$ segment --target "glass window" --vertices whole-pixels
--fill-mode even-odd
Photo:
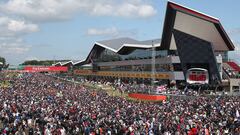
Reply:
[[[132,52],[130,54],[122,55],[116,53],[110,50],[106,49],[103,51],[102,51],[100,55],[98,56],[100,57],[95,58],[94,62],[105,62],[116,61],[129,60],[146,59],[151,59],[152,55],[152,49],[136,49]],[[166,50],[156,50],[156,58],[159,58],[164,57],[168,55],[168,51]]]

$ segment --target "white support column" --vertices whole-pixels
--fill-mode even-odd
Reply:
[[[156,55],[155,47],[153,41],[152,42],[152,78],[151,76],[152,80],[152,86],[154,89],[155,83],[155,75],[156,71],[155,67],[156,61],[155,57]],[[150,92],[149,91],[149,93],[150,93]]]

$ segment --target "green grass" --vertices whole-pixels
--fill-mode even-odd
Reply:
[[[114,96],[123,97],[127,98],[128,96],[129,95],[125,93],[123,94],[120,93],[119,90],[115,90],[113,87],[105,85],[99,85],[88,83],[84,83],[83,85],[88,88],[96,90],[103,90],[107,92],[109,96]]]
[[[109,96],[113,96],[114,98],[114,96],[121,97],[125,98],[130,101],[134,101],[139,102],[139,101],[144,102],[162,102],[160,101],[154,101],[144,100],[140,100],[128,97],[128,94],[126,93],[122,93],[118,91],[120,90],[115,90],[113,87],[105,85],[97,85],[89,83],[84,83],[83,86],[85,86],[87,88],[94,90],[103,90],[107,92]]]

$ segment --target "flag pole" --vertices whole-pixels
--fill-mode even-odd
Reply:
[[[156,53],[153,41],[152,42],[152,74],[151,79],[152,77],[152,83],[151,81],[152,85],[151,83],[152,87],[152,91],[154,89],[155,83],[155,71],[156,73],[155,69],[156,71],[155,66],[156,63],[155,62],[155,57]],[[150,94],[150,91],[149,92]]]

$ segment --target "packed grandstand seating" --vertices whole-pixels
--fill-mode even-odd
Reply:
[[[236,62],[230,61],[223,64],[223,70],[227,75],[228,77],[233,78],[240,78],[240,67]]]
[[[232,78],[240,78],[240,73],[236,72],[229,68],[223,68],[224,72],[226,72],[229,77]]]
[[[240,103],[238,97],[210,97],[212,98],[198,96],[193,99],[189,98],[183,99],[179,97],[170,98],[163,102],[153,102],[132,101],[124,97],[111,96],[103,90],[97,90],[83,86],[83,85],[65,81],[38,73],[26,74],[14,76],[8,76],[6,79],[6,74],[1,74],[1,78],[11,82],[8,87],[0,87],[0,129],[1,134],[16,134],[53,135],[72,135],[76,134],[95,135],[109,135],[113,134],[126,135],[148,135],[175,134],[179,135],[228,134],[240,134],[240,117],[239,113]]]
[[[231,66],[232,69],[233,67],[233,70],[240,72],[240,66],[236,63],[232,61],[226,63]]]

